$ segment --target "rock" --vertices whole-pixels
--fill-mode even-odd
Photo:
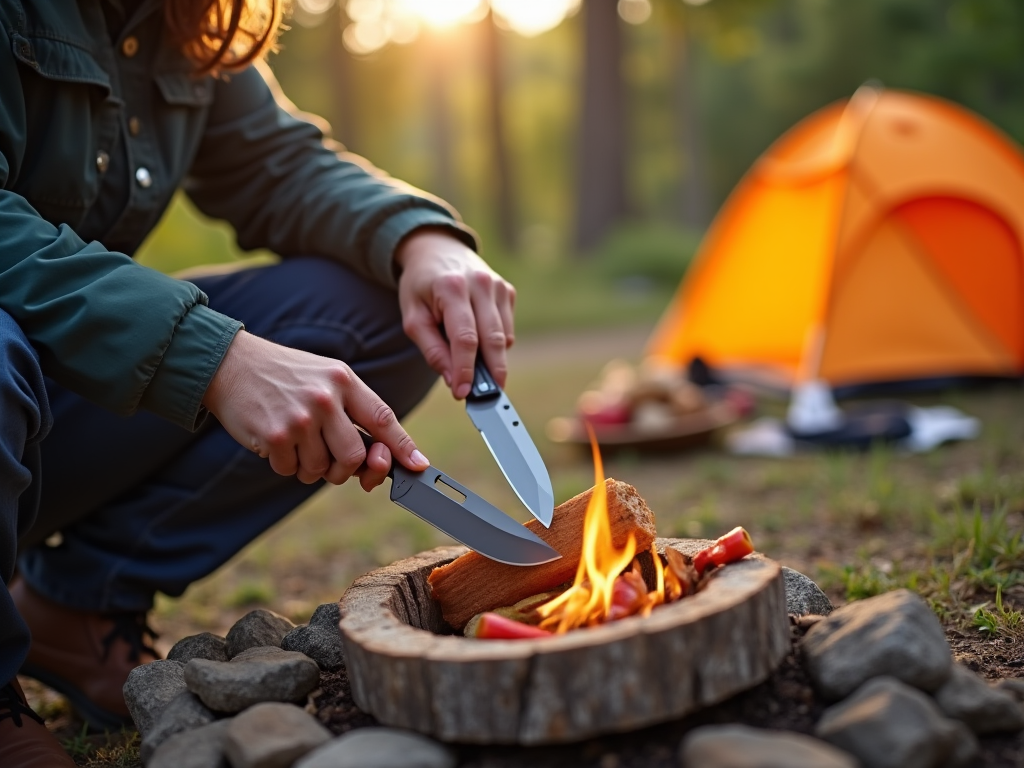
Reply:
[[[1024,678],[1006,678],[996,682],[996,689],[1007,693],[1016,699],[1019,703],[1024,703]]]
[[[231,719],[217,721],[201,727],[171,736],[156,749],[151,758],[146,764],[147,768],[229,768],[224,752],[224,746]]]
[[[812,627],[801,641],[808,673],[815,687],[823,697],[833,700],[844,698],[871,678],[889,674],[908,684],[928,692],[936,690],[948,679],[952,665],[951,653],[942,628],[937,618],[922,599],[908,590],[903,589],[846,605]]]
[[[274,646],[257,646],[243,651],[230,660],[233,664],[256,659],[281,659],[286,652],[281,648]]]
[[[296,626],[287,619],[269,610],[257,609],[246,614],[237,621],[227,633],[226,646],[228,657],[232,658],[243,651],[253,647],[264,646],[281,646],[281,642],[285,635]]]
[[[945,717],[930,697],[892,677],[878,677],[868,682],[847,699],[827,709],[816,727],[816,735],[857,757],[863,765],[878,768],[952,768],[966,764],[977,752],[978,744],[973,734],[963,723]]]
[[[680,761],[683,766],[705,768],[858,768],[858,763],[852,756],[820,740],[797,733],[770,731],[739,725],[705,726],[691,731],[683,741],[680,750]]]
[[[172,647],[167,655],[167,659],[180,662],[184,664],[194,658],[199,658],[226,662],[229,658],[227,651],[225,638],[208,632],[190,636],[181,639]]]
[[[185,666],[184,678],[189,690],[196,694],[206,706],[217,712],[236,713],[261,702],[298,702],[318,686],[320,673],[316,663],[301,653],[278,651],[273,654],[254,654],[247,658],[223,662],[195,658]]]
[[[144,736],[149,732],[162,710],[178,695],[186,691],[186,684],[184,678],[184,664],[170,660],[158,660],[133,668],[123,686],[123,694],[126,704],[140,734]]]
[[[287,634],[282,640],[281,647],[286,650],[304,653],[318,663],[321,670],[333,672],[341,669],[344,663],[343,650],[339,628],[340,614],[339,606],[337,602],[320,605],[314,612],[307,626],[298,627]]]
[[[977,734],[1020,731],[1024,726],[1024,713],[1015,698],[1008,693],[994,688],[965,666],[955,664],[950,679],[933,695],[940,708],[947,716],[962,721]]]
[[[193,694],[185,690],[168,703],[163,709],[141,741],[140,750],[143,762],[148,763],[156,750],[165,740],[178,733],[198,728],[213,722],[216,716]]]
[[[782,567],[787,607],[787,612],[799,616],[811,614],[826,616],[833,612],[834,607],[829,599],[813,580],[801,573],[787,567]]]
[[[225,746],[225,752],[233,768],[288,768],[299,758],[330,740],[332,734],[313,717],[300,708],[290,704],[268,702],[255,705],[235,717],[228,728]]]
[[[375,727],[358,729],[347,733],[312,752],[295,764],[294,768],[455,768],[457,761],[455,754],[440,743],[419,734],[393,728]]]

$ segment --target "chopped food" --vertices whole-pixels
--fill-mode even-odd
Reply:
[[[475,627],[474,637],[482,639],[526,639],[551,636],[551,632],[537,627],[522,623],[493,612],[487,612],[480,615]]]
[[[693,560],[693,564],[699,576],[711,566],[721,566],[743,558],[754,551],[752,541],[748,533],[744,528],[738,526],[717,540],[714,545],[698,553]]]

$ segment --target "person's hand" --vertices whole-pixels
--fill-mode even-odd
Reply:
[[[341,361],[281,346],[240,330],[232,342],[202,401],[238,443],[268,459],[274,471],[285,476],[295,475],[303,483],[312,483],[322,478],[333,484],[341,484],[353,475],[359,475],[362,488],[368,491],[382,483],[391,465],[392,456],[411,471],[423,471],[430,464],[399,423],[393,411]],[[352,421],[365,428],[376,440],[368,452]]]
[[[471,388],[478,346],[493,377],[503,387],[507,376],[506,350],[514,343],[513,313],[516,290],[494,271],[474,252],[458,240],[441,230],[427,228],[415,231],[399,245],[395,258],[402,271],[398,284],[399,300],[405,332],[420,349],[429,365],[443,377],[457,399],[465,398]],[[442,324],[448,340],[440,333]]]

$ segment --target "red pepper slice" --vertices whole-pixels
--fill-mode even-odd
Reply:
[[[694,567],[700,575],[712,565],[721,566],[739,560],[755,550],[748,532],[742,527],[738,526],[728,533],[717,539],[714,545],[697,553],[693,560]]]
[[[475,636],[482,639],[525,639],[551,636],[552,632],[513,620],[492,612],[483,613],[476,627]]]

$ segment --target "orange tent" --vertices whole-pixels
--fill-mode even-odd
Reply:
[[[934,97],[863,87],[850,100],[829,106],[803,120],[771,146],[736,188],[709,231],[694,264],[649,343],[647,353],[656,362],[684,365],[697,356],[716,369],[742,371],[784,386],[819,378],[835,386],[956,376],[1020,376],[1024,371],[1024,161],[1017,146],[987,123],[963,108]]]

